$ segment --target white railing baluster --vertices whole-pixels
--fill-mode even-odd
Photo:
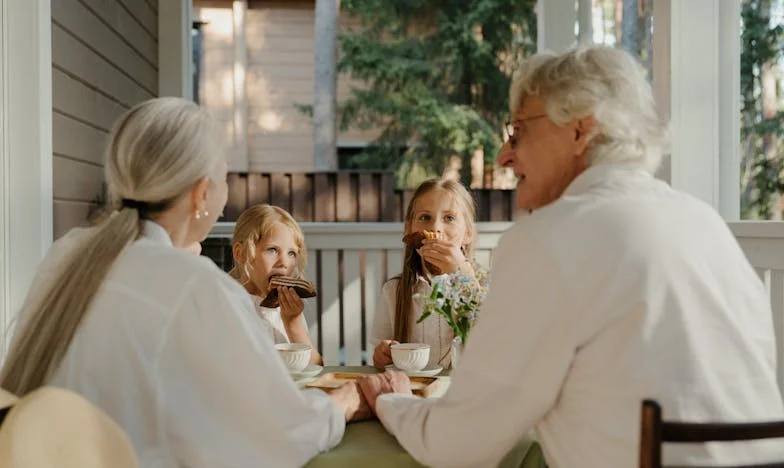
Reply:
[[[318,307],[318,298],[312,298],[304,301],[305,304],[304,315],[308,325],[308,332],[311,339],[315,346],[318,346],[318,337],[320,332],[319,328],[318,319],[319,308]],[[317,284],[317,252],[309,252],[308,261],[305,272],[306,279],[316,284]]]
[[[340,365],[340,342],[340,303],[338,250],[321,250],[321,273],[320,284],[322,295],[321,331],[322,353],[325,365]]]
[[[379,250],[366,250],[365,255],[364,289],[365,338],[366,354],[367,363],[371,365],[373,348],[371,343],[374,317],[375,315],[376,305],[380,295],[383,279],[383,252]]]
[[[362,365],[362,300],[360,258],[360,251],[354,250],[345,250],[343,254],[343,325],[345,360],[345,365]]]

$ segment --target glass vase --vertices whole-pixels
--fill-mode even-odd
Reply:
[[[451,365],[452,369],[456,368],[458,364],[459,359],[463,351],[464,344],[461,337],[457,336],[452,340],[451,345],[450,353],[451,361]]]

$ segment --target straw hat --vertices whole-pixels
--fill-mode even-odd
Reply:
[[[0,389],[0,409],[14,404],[0,427],[0,468],[41,468],[45,467],[80,468],[137,468],[138,464],[130,441],[121,428],[104,413],[78,394],[56,387],[42,387],[20,399]]]

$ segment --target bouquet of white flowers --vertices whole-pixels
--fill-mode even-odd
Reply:
[[[472,277],[460,272],[439,275],[431,278],[432,289],[430,294],[418,294],[413,297],[420,299],[423,313],[416,323],[420,323],[435,313],[441,315],[454,332],[455,336],[464,344],[471,328],[477,320],[479,310],[486,295],[486,289],[487,271],[481,268],[476,268],[476,277]]]

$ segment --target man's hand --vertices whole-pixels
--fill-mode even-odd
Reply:
[[[376,414],[376,400],[379,395],[389,393],[395,393],[411,395],[412,393],[409,377],[403,372],[389,370],[383,373],[373,375],[361,376],[357,379],[358,384],[372,411]]]

